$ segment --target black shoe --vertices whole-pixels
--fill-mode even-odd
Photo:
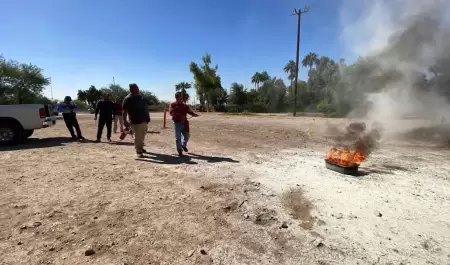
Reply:
[[[178,154],[180,157],[183,156],[183,151],[184,150],[180,149],[178,150]]]
[[[95,143],[100,143],[101,141],[101,139],[97,139],[96,141],[95,139]]]
[[[78,139],[81,140],[85,140],[85,137],[81,136],[79,136]]]
[[[144,157],[143,153],[137,153],[137,158],[144,158]]]
[[[183,152],[188,152],[188,149],[186,145],[182,146],[182,149],[185,151]]]
[[[144,149],[142,149],[143,154],[144,153],[146,153],[148,152]]]
[[[79,139],[75,136],[70,137],[73,139],[71,140],[75,140]]]
[[[107,139],[110,143],[112,141],[111,138],[107,138]]]

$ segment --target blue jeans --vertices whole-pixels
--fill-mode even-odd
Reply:
[[[184,127],[184,123],[182,122],[174,122],[174,124],[176,143],[177,150],[182,150],[183,145],[184,146],[186,147],[189,140],[189,133],[185,132]]]

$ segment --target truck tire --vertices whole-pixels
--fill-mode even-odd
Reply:
[[[25,139],[31,137],[34,131],[35,130],[25,130],[23,135]]]
[[[23,129],[18,122],[8,120],[0,123],[0,144],[3,145],[14,145],[19,143],[23,141],[24,139],[24,131]]]

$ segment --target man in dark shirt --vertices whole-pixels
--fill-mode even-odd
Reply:
[[[170,103],[169,108],[169,112],[172,117],[174,123],[174,127],[176,142],[176,146],[179,156],[183,156],[183,149],[186,153],[188,151],[187,147],[187,143],[189,139],[189,133],[187,133],[185,129],[186,115],[189,114],[194,117],[197,117],[198,115],[190,110],[190,108],[186,105],[185,100],[181,92],[177,92],[175,95],[176,101]]]
[[[150,121],[150,117],[148,109],[148,105],[146,101],[140,95],[138,86],[135,84],[129,84],[130,94],[124,99],[123,104],[123,118],[125,127],[131,127],[134,134],[134,143],[136,151],[138,158],[142,158],[146,150],[143,148],[146,134],[147,134],[148,124]]]
[[[106,125],[107,129],[107,137],[108,141],[111,141],[112,126],[112,122],[114,117],[114,104],[109,99],[109,94],[105,94],[103,100],[98,102],[97,103],[95,114],[95,120],[97,120],[98,113],[100,116],[98,120],[98,125],[97,138],[96,142],[100,142],[104,126]]]

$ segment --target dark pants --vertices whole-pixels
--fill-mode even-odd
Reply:
[[[76,113],[63,113],[63,118],[66,125],[72,137],[76,137],[81,138],[82,136],[82,134],[76,117]],[[76,131],[76,136],[75,133],[73,127]]]
[[[102,134],[104,126],[106,125],[107,129],[107,139],[109,139],[111,138],[112,130],[112,118],[108,119],[102,118],[100,117],[99,121],[98,119],[98,124],[97,139],[101,139]]]

